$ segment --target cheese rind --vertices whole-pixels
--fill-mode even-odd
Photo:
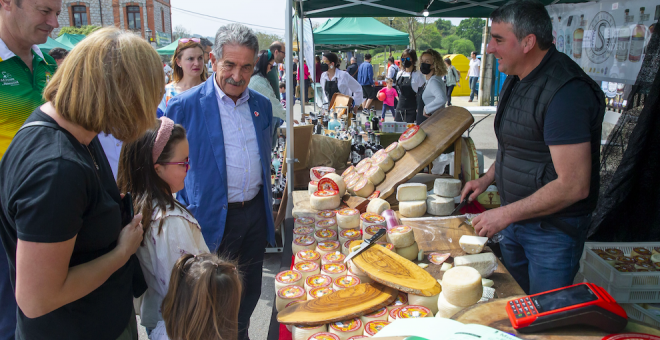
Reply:
[[[318,242],[315,250],[322,256],[337,251],[341,251],[341,245],[339,241],[331,240],[332,241],[328,241]]]
[[[303,288],[299,286],[294,285],[290,285],[282,288],[277,291],[276,298],[276,309],[278,312],[284,309],[286,305],[295,300],[299,300],[304,296],[305,292]]]
[[[398,202],[413,201],[426,200],[427,196],[427,188],[425,184],[417,183],[405,183],[407,184],[402,184],[397,187],[397,191],[396,198]]]
[[[483,249],[488,240],[488,237],[483,237],[467,235],[464,235],[460,237],[459,243],[461,247],[466,253],[471,254],[476,254],[480,253]]]
[[[342,340],[346,340],[351,337],[357,335],[362,335],[364,331],[364,325],[359,318],[352,319],[343,321],[335,322],[328,324],[329,332],[338,336]]]
[[[401,145],[401,144],[397,142],[394,142],[388,146],[385,150],[391,158],[395,161],[397,161],[404,156],[405,152],[405,150]]]
[[[480,254],[460,256],[454,258],[454,265],[457,267],[462,266],[466,266],[471,267],[475,269],[479,272],[482,277],[487,278],[496,270],[498,265],[496,256],[492,253],[480,253]]]
[[[383,152],[384,153],[379,154],[374,157],[372,157],[372,163],[373,165],[377,165],[379,167],[386,173],[392,169],[394,165],[394,161],[393,160],[388,154]]]
[[[322,179],[327,178],[335,182],[335,183],[338,187],[339,195],[341,198],[346,192],[346,185],[344,179],[339,175],[335,173],[330,173],[325,175]],[[321,182],[322,181],[319,181],[319,186]]]
[[[370,181],[375,185],[379,184],[383,181],[385,177],[385,173],[382,168],[381,168],[377,166],[372,166],[365,174],[366,178]]]
[[[438,297],[437,310],[436,317],[450,318],[457,313],[464,309],[465,307],[456,306],[448,302],[445,298],[443,293],[441,292]]]
[[[422,200],[418,201],[409,201],[399,202],[399,211],[401,215],[405,217],[412,218],[424,216],[427,210],[426,200]]]
[[[417,258],[417,257],[419,250],[418,245],[415,241],[413,244],[408,247],[402,248],[398,248],[396,249],[396,253],[409,260],[412,261]]]
[[[436,195],[429,195],[426,201],[427,203],[427,212],[432,215],[437,216],[447,216],[451,214],[455,207],[455,203],[454,198],[449,198],[443,197]]]
[[[366,178],[364,176],[361,180],[356,183],[353,189],[356,195],[365,198],[372,194],[375,189],[375,185]]]
[[[308,185],[308,192],[310,195],[317,191],[318,189],[318,181],[310,181]]]
[[[323,190],[319,190],[310,196],[310,204],[313,209],[319,210],[323,210],[334,209],[338,208],[341,202],[341,198],[338,191]]]
[[[465,307],[471,306],[479,301],[483,294],[482,282],[481,281],[482,277],[476,269],[469,267],[462,266],[453,268],[445,272],[442,281],[442,292],[446,300],[451,304],[456,306]]]
[[[426,134],[423,129],[416,125],[409,128],[403,133],[399,139],[399,144],[406,150],[412,150],[423,142],[426,137]]]
[[[317,243],[315,239],[312,235],[303,235],[295,238],[292,243],[292,250],[294,253],[298,253],[299,251],[306,250],[314,250],[316,247],[316,243]]]
[[[315,326],[308,326],[294,325],[292,328],[292,340],[308,340],[312,335],[323,332],[327,332],[328,328],[327,325]]]
[[[369,203],[366,211],[372,213],[380,215],[383,211],[390,209],[390,205],[386,200],[379,198],[373,198]]]
[[[302,281],[302,276],[299,272],[292,270],[288,270],[280,272],[276,276],[275,283],[275,287],[276,291],[286,286],[293,285],[302,286],[303,282]]]
[[[429,309],[434,316],[438,311],[438,300],[440,294],[428,297],[411,294],[408,294],[409,302],[410,305],[418,305],[423,306]]]
[[[393,244],[395,248],[405,248],[411,246],[415,241],[413,229],[410,226],[401,225],[390,228],[387,232],[387,239],[389,243]]]
[[[336,215],[337,223],[340,229],[352,229],[360,227],[360,214],[359,210],[355,209],[346,208],[338,211]]]
[[[438,195],[442,197],[446,197],[453,198],[460,195],[461,191],[462,183],[460,179],[446,178],[437,178],[434,183],[434,194]]]
[[[301,273],[303,282],[311,275],[315,275],[320,273],[320,269],[319,265],[313,262],[302,262],[295,264],[293,270],[295,270]]]

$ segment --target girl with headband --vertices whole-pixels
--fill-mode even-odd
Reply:
[[[200,225],[188,210],[173,197],[173,193],[183,189],[185,176],[190,166],[188,159],[189,149],[185,129],[166,117],[160,117],[156,128],[148,131],[134,142],[124,144],[119,161],[118,184],[121,192],[128,192],[132,193],[135,212],[143,215],[142,223],[144,230],[143,244],[139,247],[136,253],[141,264],[148,287],[141,304],[141,323],[150,332],[162,318],[160,307],[168,288],[171,272],[177,260],[184,254],[196,255],[210,252],[202,236]]]

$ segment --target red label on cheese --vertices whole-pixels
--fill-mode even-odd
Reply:
[[[317,217],[318,217],[321,219],[329,219],[335,217],[336,214],[335,211],[331,210],[324,210],[317,213]]]
[[[449,253],[439,254],[441,253],[432,253],[428,255],[428,258],[430,262],[437,265],[441,265],[443,263],[448,259],[451,254]]]
[[[319,230],[315,233],[316,237],[325,239],[328,238],[334,238],[336,237],[336,233],[334,230],[328,229],[322,229],[320,230]]]
[[[366,199],[371,200],[375,198],[378,198],[380,194],[380,191],[375,191]]]
[[[332,278],[326,275],[320,274],[316,274],[318,275],[313,275],[309,277],[306,279],[306,283],[309,287],[313,288],[324,287],[329,287],[332,283]]]
[[[363,213],[360,217],[362,221],[369,223],[384,223],[385,219],[381,216],[377,214],[371,213]]]
[[[325,220],[320,221],[317,223],[317,227],[324,229],[329,229],[334,227],[335,225],[336,227],[336,221],[333,219],[327,219]]]
[[[346,209],[342,209],[337,212],[339,214],[345,216],[350,216],[359,214],[359,210],[355,209],[351,209],[350,208]]]
[[[336,169],[329,167],[315,167],[311,169],[310,170],[310,174],[312,178],[310,179],[314,180],[318,180],[322,178],[324,176],[329,173],[334,173]]]
[[[379,225],[371,225],[373,226],[368,226],[365,230],[366,233],[370,235],[375,235],[380,229],[384,229]]]
[[[320,190],[331,191],[339,191],[339,188],[335,181],[329,178],[323,178],[319,181],[318,186],[319,191]]]
[[[297,270],[301,272],[312,272],[318,270],[319,266],[314,262],[300,262],[294,265],[295,270]]]
[[[419,131],[420,127],[416,125],[407,129],[401,136],[399,140],[402,141],[410,139],[413,136]]]
[[[295,227],[293,233],[299,235],[306,235],[310,234],[314,232],[314,228],[313,227],[303,226],[297,226],[299,227]]]
[[[312,244],[316,241],[313,237],[305,235],[301,236],[300,236],[294,239],[294,243],[298,245],[300,245],[307,246]]]
[[[294,221],[295,224],[304,225],[313,225],[315,221],[315,219],[314,218],[306,217],[301,217],[294,219]]]
[[[333,196],[338,195],[338,191],[336,190],[320,190],[316,192],[312,195],[319,197],[329,197]]]
[[[320,250],[325,251],[330,251],[338,249],[339,245],[340,245],[338,241],[323,241],[325,242],[320,242],[317,244],[317,248]]]

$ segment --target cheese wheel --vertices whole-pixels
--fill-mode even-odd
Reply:
[[[305,292],[303,288],[299,286],[292,285],[290,286],[286,286],[282,288],[277,291],[276,300],[276,309],[278,312],[284,309],[286,305],[295,300],[300,300],[304,296]]]
[[[305,262],[310,261],[308,262],[313,262],[320,265],[321,257],[320,253],[319,253],[314,250],[303,250],[301,251],[297,252],[295,256],[294,263]]]
[[[347,257],[338,251],[335,252],[326,254],[322,257],[321,262],[322,265],[333,263],[344,263],[344,259]]]
[[[335,173],[329,173],[324,176],[319,182],[319,190],[335,190],[339,191],[340,197],[345,195],[346,189],[346,185],[343,178],[339,175]],[[326,181],[325,179],[331,180],[335,184]]]
[[[455,207],[455,203],[454,198],[443,197],[436,195],[429,195],[426,200],[427,204],[427,213],[436,216],[446,216],[450,215],[453,211]]]
[[[333,219],[330,219],[318,220],[315,225],[315,231],[317,231],[323,229],[328,229],[333,230],[337,233],[338,229],[336,221],[333,217]]]
[[[438,304],[439,294],[429,297],[416,295],[412,294],[408,294],[409,302],[410,305],[417,305],[422,306],[427,308],[431,311],[432,315],[429,316],[435,315],[438,311]]]
[[[315,250],[322,256],[326,255],[326,254],[341,250],[339,241],[331,240],[332,241],[328,241],[318,242]]]
[[[334,290],[330,287],[317,287],[319,288],[314,288],[307,292],[307,300],[310,300],[324,296],[334,292]]]
[[[327,325],[313,326],[294,325],[292,328],[292,340],[307,340],[313,335],[318,333],[327,332]]]
[[[275,284],[275,290],[277,291],[283,287],[292,285],[301,286],[303,285],[302,276],[299,272],[292,270],[289,270],[280,272],[276,275]]]
[[[353,172],[349,174],[344,178],[344,183],[345,181],[347,188],[347,192],[350,183],[354,178],[359,177],[359,176],[355,170],[354,172]]]
[[[352,165],[350,166],[344,170],[341,176],[341,177],[345,179],[347,176],[351,174],[356,172],[355,167]]]
[[[419,201],[407,201],[399,202],[399,211],[402,216],[411,218],[420,217],[424,216],[427,210],[426,200]]]
[[[370,182],[367,178],[363,177],[355,184],[355,185],[353,189],[356,195],[357,196],[365,198],[372,194],[373,193],[375,189],[374,184]]]
[[[348,288],[354,287],[360,284],[361,280],[357,277],[352,275],[344,275],[337,277],[333,282],[333,287],[334,291],[342,290]]]
[[[285,309],[289,307],[306,301],[307,300],[296,300],[289,303],[285,306]],[[285,324],[286,327],[289,332],[292,332],[293,326],[294,325],[289,324]]]
[[[467,266],[471,267],[475,269],[479,272],[482,277],[487,278],[496,270],[498,265],[496,256],[492,253],[480,253],[480,254],[460,256],[454,258],[454,267]]]
[[[379,185],[385,178],[385,173],[382,168],[381,168],[377,166],[373,166],[365,173],[365,177],[371,182],[375,185]]]
[[[443,197],[453,198],[461,195],[462,182],[460,179],[448,178],[437,178],[434,183],[434,191],[433,189],[434,194]]]
[[[314,250],[316,247],[316,242],[315,238],[310,235],[303,235],[295,238],[294,239],[292,243],[292,250],[294,253],[298,253],[299,251],[306,250]]]
[[[304,282],[304,287],[307,292],[309,292],[313,289],[318,288],[328,287],[332,287],[333,280],[329,276],[321,274],[315,274],[317,275],[312,275],[306,278]]]
[[[443,292],[441,292],[438,297],[438,303],[437,307],[438,311],[435,317],[450,318],[457,313],[464,309],[465,307],[456,306],[448,302],[445,298]]]
[[[309,337],[307,340],[340,340],[338,336],[334,334],[327,332],[319,332]]]
[[[340,340],[346,340],[350,337],[363,334],[364,326],[362,322],[359,318],[342,321],[330,323],[328,328],[329,332],[339,336]]]
[[[345,229],[347,230],[342,230],[339,234],[339,242],[342,244],[346,243],[346,241],[358,240],[362,238],[362,234],[359,229]]]
[[[341,203],[341,200],[338,191],[328,190],[319,190],[310,196],[310,204],[313,209],[320,210],[334,209],[338,208]]]
[[[358,276],[363,276],[367,274],[359,268],[352,260],[350,260],[347,262],[347,266],[349,270],[349,273]]]
[[[403,225],[399,225],[389,229],[387,232],[387,239],[389,243],[393,244],[395,248],[405,248],[411,246],[415,241],[413,229],[411,227]]]
[[[366,211],[372,213],[380,215],[383,211],[390,209],[390,205],[386,200],[379,198],[373,198],[369,203]]]
[[[387,321],[381,320],[377,320],[375,321],[371,321],[365,324],[364,333],[364,335],[371,336],[373,336],[390,323]]]
[[[398,202],[413,201],[426,200],[427,196],[427,185],[420,183],[406,183],[398,186],[396,198]]]
[[[342,243],[342,254],[346,255],[347,257],[350,253],[350,244],[354,241],[352,240],[346,240],[346,241]]]
[[[349,180],[348,179],[347,186],[347,191],[352,195],[356,195],[354,189],[357,184],[362,178],[362,176],[356,173],[356,175]]]
[[[321,273],[330,277],[334,280],[335,279],[343,275],[346,275],[347,271],[346,265],[342,263],[337,264],[335,263],[331,264],[321,265]]]
[[[404,308],[404,306],[397,306],[388,311],[388,322],[394,322],[398,317],[398,313],[401,308]]]
[[[318,181],[324,176],[329,173],[335,173],[335,169],[330,167],[314,167],[310,169],[310,179],[314,181]]]
[[[311,275],[315,275],[320,273],[320,266],[317,264],[313,262],[299,262],[301,263],[294,264],[293,270],[295,270],[301,273],[303,282]]]
[[[396,253],[405,258],[411,261],[413,261],[417,258],[419,251],[418,245],[415,241],[411,246],[403,248],[396,248]]]
[[[442,281],[442,292],[447,302],[453,305],[463,307],[467,307],[477,303],[481,298],[483,294],[482,281],[481,282],[482,277],[476,269],[464,266],[459,266],[448,270],[444,273]]]
[[[423,129],[419,128],[421,127],[416,125],[409,128],[403,132],[399,139],[399,142],[403,148],[407,151],[413,149],[422,143],[426,137],[426,134]]]
[[[385,173],[389,172],[394,166],[394,162],[390,156],[386,153],[382,153],[378,155],[373,157],[372,158],[372,165],[376,165],[382,169]]]
[[[314,227],[306,226],[297,226],[299,227],[295,227],[293,231],[294,237],[300,236],[307,235],[313,236],[314,231],[315,231]]]
[[[373,237],[380,229],[384,229],[385,227],[377,225],[373,225],[365,228],[362,234],[362,238],[363,240],[367,240]]]
[[[325,210],[317,213],[315,218],[317,222],[318,221],[329,219],[337,220],[336,219],[336,212],[333,210]]]
[[[360,174],[364,174],[372,165],[372,159],[370,158],[363,158],[356,166],[356,173]]]
[[[373,225],[380,226],[385,228],[386,227],[386,223],[385,218],[377,214],[368,212],[366,212],[360,215],[360,226],[363,231],[368,227]]]
[[[308,185],[308,192],[310,195],[317,191],[318,191],[318,181],[310,181]]]
[[[314,236],[317,241],[317,242],[321,242],[331,240],[337,240],[337,232],[333,230],[329,229],[320,229],[315,232]]]
[[[483,237],[467,235],[463,235],[459,240],[459,244],[464,251],[469,254],[476,254],[481,252],[488,241],[488,237]]]
[[[382,242],[377,242],[377,244],[391,251],[396,251],[396,249],[392,243]]]
[[[388,154],[394,161],[398,161],[401,157],[402,158],[405,153],[405,149],[397,142],[392,142],[385,150]]]
[[[314,227],[315,221],[315,219],[311,217],[300,217],[294,219],[294,228],[296,227],[303,226]]]
[[[656,263],[660,263],[660,254],[652,254],[650,258],[651,262]]]
[[[430,309],[423,306],[417,305],[409,305],[403,307],[399,309],[397,315],[397,319],[419,318],[428,317],[432,317],[433,315]]]
[[[336,216],[338,227],[341,229],[352,229],[360,227],[360,214],[358,209],[345,208],[338,211]]]
[[[650,256],[652,255],[652,251],[646,248],[640,247],[637,247],[633,248],[630,254],[631,257],[638,256]]]
[[[388,310],[391,311],[395,308],[400,307],[407,306],[408,304],[408,294],[403,292],[399,291],[397,297],[391,304],[387,306]]]
[[[387,321],[388,317],[388,311],[386,307],[384,307],[374,312],[361,316],[361,320],[365,325],[370,322],[373,321]]]
[[[351,275],[356,277],[359,278],[361,283],[371,283],[375,281],[369,277],[369,276],[365,274],[361,275],[354,273],[353,270],[349,269],[347,271],[348,276],[349,275]],[[356,268],[355,266],[354,268]]]

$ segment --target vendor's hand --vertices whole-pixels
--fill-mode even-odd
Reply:
[[[476,179],[478,180],[473,180],[466,183],[461,193],[461,201],[463,201],[466,195],[472,192],[472,193],[469,197],[468,201],[471,202],[476,200],[479,195],[485,191],[488,187],[490,183],[482,183],[481,179]]]
[[[130,256],[134,254],[140,245],[143,239],[143,228],[141,222],[142,218],[142,214],[137,214],[130,223],[123,228],[120,233],[117,242],[117,247],[116,247],[127,260]]]
[[[456,85],[459,87],[461,87],[460,82]]]
[[[505,215],[505,210],[502,208],[495,208],[497,209],[488,210],[482,213],[476,217],[472,220],[472,225],[474,229],[476,234],[479,236],[491,238],[497,233],[506,228],[510,223]]]

